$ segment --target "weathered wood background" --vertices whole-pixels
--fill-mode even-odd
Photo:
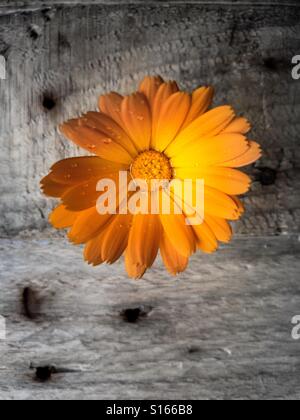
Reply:
[[[292,57],[300,52],[300,6],[298,1],[271,1],[207,2],[101,0],[87,1],[1,1],[0,6],[0,54],[7,59],[7,79],[0,81],[0,261],[0,314],[6,317],[7,339],[0,342],[0,399],[37,398],[169,398],[300,398],[300,342],[291,338],[291,317],[300,313],[299,250],[300,201],[299,194],[300,81],[291,79]],[[141,283],[127,280],[121,265],[91,269],[81,261],[81,249],[72,247],[47,229],[47,216],[53,204],[39,193],[39,180],[58,159],[83,153],[59,136],[56,126],[65,119],[95,108],[98,95],[109,90],[132,91],[142,76],[157,73],[180,81],[182,87],[191,89],[201,84],[213,84],[216,88],[216,104],[229,103],[253,122],[252,137],[261,143],[265,153],[263,159],[250,170],[254,180],[252,192],[245,198],[248,213],[235,227],[237,239],[214,256],[195,256],[189,270],[175,281],[167,277],[159,262]],[[45,383],[36,378],[45,376],[44,366],[54,367],[52,377]],[[127,323],[128,318],[138,317],[136,322]]]

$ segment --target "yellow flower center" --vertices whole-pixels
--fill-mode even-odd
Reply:
[[[164,154],[153,150],[149,150],[141,153],[134,161],[131,167],[131,174],[133,178],[138,179],[143,179],[148,182],[154,179],[157,180],[171,180],[173,176],[173,171],[171,166],[170,161]]]

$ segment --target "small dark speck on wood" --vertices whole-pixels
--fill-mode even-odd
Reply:
[[[55,13],[51,8],[45,8],[47,9],[42,10],[42,14],[44,19],[46,22],[50,22],[53,18]]]
[[[25,316],[31,320],[36,319],[38,315],[40,308],[40,300],[37,294],[33,289],[29,287],[25,287],[23,290],[22,297],[23,308]]]
[[[260,185],[267,186],[275,184],[277,177],[277,171],[274,169],[266,167],[259,167],[261,168],[257,168],[259,172],[256,176],[256,180],[262,184]]]
[[[232,46],[234,42],[235,37],[237,29],[237,22],[234,22],[232,26],[230,35],[229,46]]]
[[[45,109],[50,111],[56,106],[56,102],[54,98],[48,95],[45,95],[43,98],[42,104]]]
[[[36,367],[35,370],[35,380],[42,382],[45,382],[51,379],[52,375],[57,373],[57,371],[55,367],[53,366],[43,366],[39,367]]]
[[[140,306],[140,307],[126,309],[121,312],[121,316],[124,320],[126,322],[130,323],[134,323],[138,322],[141,318],[144,318],[149,315],[153,308],[149,306],[149,307]]]
[[[28,30],[29,35],[32,40],[35,41],[39,38],[40,34],[40,31],[38,27],[34,25],[33,25],[29,27]]]
[[[191,346],[193,347],[189,347],[188,349],[188,353],[191,354],[199,353],[201,351],[199,347]]]
[[[277,72],[284,71],[289,71],[290,67],[290,63],[289,59],[285,58],[270,57],[263,59],[263,64],[266,69],[270,72],[279,73]]]

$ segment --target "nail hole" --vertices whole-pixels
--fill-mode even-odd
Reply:
[[[37,318],[40,307],[40,301],[35,291],[29,287],[25,287],[23,290],[22,297],[24,312],[26,317],[32,320],[36,318]]]
[[[56,368],[53,366],[43,366],[41,367],[37,367],[36,370],[35,375],[35,379],[42,382],[46,382],[46,381],[50,380],[53,374],[57,373]]]
[[[266,67],[270,70],[277,70],[277,62],[275,58],[270,57],[263,60],[265,61],[263,62],[265,67]]]
[[[50,22],[52,19],[54,15],[54,12],[50,9],[44,9],[43,11],[42,9],[42,14],[44,18],[44,19],[46,22]]]
[[[51,96],[45,95],[47,96],[44,96],[42,104],[44,108],[50,111],[56,106],[56,102]]]
[[[257,176],[257,181],[258,181],[264,186],[273,185],[276,181],[277,177],[277,173],[274,169],[266,167],[258,168],[258,169],[260,172]]]
[[[284,59],[286,58],[281,58],[269,57],[263,60],[263,64],[265,68],[272,72],[275,72],[284,71],[288,69],[290,65],[289,60]]]
[[[134,308],[130,308],[125,310],[121,312],[121,315],[125,322],[131,323],[135,323],[139,321],[139,319],[140,319],[147,316],[151,312],[153,308],[151,307],[146,307],[142,306],[140,307]]]
[[[35,41],[39,38],[40,34],[40,30],[38,26],[34,25],[33,25],[28,28],[28,32],[31,39]]]
[[[200,351],[201,350],[197,347],[193,346],[193,347],[188,348],[188,353],[191,354],[199,353]]]

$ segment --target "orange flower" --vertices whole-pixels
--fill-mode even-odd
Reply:
[[[104,262],[112,264],[124,254],[127,271],[130,277],[140,278],[154,262],[159,250],[166,267],[171,274],[178,274],[186,269],[190,256],[198,249],[210,253],[216,250],[219,242],[228,242],[233,234],[228,220],[238,220],[245,210],[237,196],[248,192],[251,182],[249,176],[235,169],[255,162],[262,154],[258,144],[245,138],[251,127],[246,119],[236,117],[231,106],[222,106],[209,110],[213,96],[213,88],[201,87],[191,94],[180,91],[175,82],[165,82],[159,77],[146,77],[140,85],[138,92],[126,97],[113,93],[99,97],[99,112],[89,112],[80,118],[68,121],[61,126],[62,133],[79,146],[96,155],[62,160],[53,166],[50,173],[41,181],[43,192],[48,196],[60,198],[63,203],[50,214],[50,222],[57,229],[70,228],[68,237],[74,244],[85,244],[84,258],[89,264],[97,265]],[[205,210],[203,224],[187,226],[184,214],[100,214],[97,210],[97,200],[102,193],[96,189],[99,179],[108,178],[118,183],[119,171],[127,171],[130,178],[155,179],[204,179]]]

